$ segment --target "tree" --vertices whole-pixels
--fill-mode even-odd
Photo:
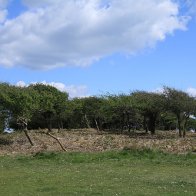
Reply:
[[[58,126],[58,128],[59,130],[64,128],[64,124],[63,126],[64,119],[66,119],[68,114],[68,93],[64,92],[60,92],[60,90],[56,95],[54,102],[55,114],[55,118],[57,122]]]
[[[41,115],[44,119],[47,125],[47,126],[49,133],[52,129],[52,121],[53,119],[57,119],[59,123],[59,127],[60,125],[62,120],[63,114],[66,109],[66,102],[68,98],[68,94],[60,91],[54,87],[50,86],[51,85],[40,84],[36,84],[34,85],[30,85],[29,88],[34,90],[37,93],[38,97],[38,105],[37,113]]]
[[[165,102],[164,96],[161,94],[150,92],[141,91],[137,91],[131,94],[134,100],[134,107],[140,112],[143,117],[144,120],[143,125],[147,133],[148,129],[151,133],[151,134],[155,134],[156,122],[158,117],[163,110],[164,110]]]
[[[100,111],[103,102],[103,98],[99,97],[92,97],[94,96],[90,97],[82,98],[82,102],[83,102],[82,106],[82,110],[84,117],[84,119],[88,128],[93,127],[97,128],[98,131],[100,131],[100,129],[102,122],[101,123],[102,119],[101,110]]]
[[[3,114],[3,107],[4,106],[0,105],[0,132],[1,134],[4,130],[4,124],[5,118]]]
[[[164,130],[175,130],[176,128],[176,117],[171,111],[167,111],[165,107],[165,109],[166,111],[161,112],[160,118],[158,119],[159,121],[159,129]]]
[[[185,137],[186,133],[186,128],[188,118],[189,120],[190,115],[194,114],[196,105],[195,103],[195,99],[192,97],[191,97],[186,93],[180,90],[177,90],[173,88],[165,87],[164,88],[164,93],[167,103],[167,109],[174,113],[177,119],[179,132],[179,136],[181,137]]]
[[[0,83],[0,133],[2,133],[4,129],[5,114],[4,116],[5,107],[4,98],[5,100],[4,95],[4,87],[3,89],[4,85],[5,84]]]
[[[28,124],[30,121],[34,111],[35,111],[36,107],[36,98],[35,93],[28,88],[24,87],[25,88],[17,87],[12,85],[6,84],[1,84],[1,101],[4,108],[4,111],[7,115],[6,119],[7,118],[14,118],[19,126],[21,127],[24,132],[28,140],[33,147],[33,143],[27,132],[28,128]]]
[[[131,129],[131,128],[135,127],[137,123],[136,116],[136,111],[134,107],[133,106],[133,100],[131,95],[127,95],[121,94],[117,96],[110,97],[113,110],[114,114],[115,116],[116,114],[116,120],[118,119],[119,123],[118,121],[121,131],[122,131],[125,129],[127,129],[129,133]]]
[[[74,99],[68,101],[67,108],[67,117],[68,115],[67,122],[67,126],[70,128],[85,128],[86,126],[86,122],[84,122],[83,107],[83,103],[82,99],[78,98],[74,98]]]
[[[34,90],[38,95],[38,107],[37,112],[42,115],[46,122],[48,130],[46,134],[48,135],[54,139],[58,142],[62,149],[62,150],[66,151],[66,150],[61,143],[59,139],[50,133],[52,130],[52,121],[53,119],[57,119],[59,123],[59,126],[62,121],[62,117],[66,108],[65,109],[67,98],[68,100],[68,94],[60,91],[54,87],[53,87],[49,85],[40,84],[36,84],[34,85],[30,85],[29,88]]]

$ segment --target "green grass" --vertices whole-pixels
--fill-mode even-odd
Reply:
[[[12,157],[6,156],[0,157],[0,195],[5,196],[14,195],[23,195],[28,196],[33,195],[86,195],[153,195],[196,195],[196,155],[176,155],[166,154],[159,152],[155,152],[148,150],[139,151],[135,150],[125,150],[120,152],[88,153],[40,153],[33,156],[22,156]]]

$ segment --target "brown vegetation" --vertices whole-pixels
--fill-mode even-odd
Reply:
[[[81,130],[71,130],[53,131],[52,134],[59,139],[66,151],[70,152],[74,151],[87,152],[95,152],[111,150],[121,150],[126,148],[129,149],[133,148],[140,149],[146,148],[164,151],[164,152],[177,153],[181,153],[196,152],[196,133],[188,133],[186,139],[178,138],[178,134],[173,131],[161,131],[157,132],[157,135],[152,135],[139,132],[138,133],[124,134],[100,133],[93,129],[83,129]],[[27,140],[23,132],[18,132],[10,134],[4,134],[0,135],[0,155],[4,155],[7,154],[11,155],[20,154],[32,154],[44,151],[60,151],[62,150],[60,146],[56,140],[48,136],[41,131],[37,130],[29,131],[30,136],[35,145],[31,146]]]

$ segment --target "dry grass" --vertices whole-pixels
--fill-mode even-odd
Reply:
[[[114,150],[131,149],[144,149],[144,148],[160,150],[161,151],[180,154],[181,153],[196,152],[196,133],[188,133],[186,139],[180,139],[176,133],[171,131],[167,132],[157,131],[157,135],[153,136],[139,132],[130,134],[123,134],[99,133],[93,129],[83,129],[81,130],[64,130],[60,132],[54,131],[52,134],[59,138],[65,148],[69,152],[98,152]],[[46,135],[41,133],[37,130],[33,130],[28,132],[35,145],[36,146],[31,147],[26,138],[23,132],[18,132],[10,134],[6,134],[0,135],[0,155],[4,155],[7,154],[11,155],[20,154],[32,154],[44,151],[61,151],[59,144],[52,138]]]

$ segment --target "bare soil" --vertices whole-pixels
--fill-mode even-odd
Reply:
[[[151,149],[172,153],[182,154],[190,152],[196,152],[196,133],[187,133],[187,137],[185,139],[179,138],[177,133],[173,131],[157,131],[157,134],[153,136],[149,134],[146,134],[141,131],[136,133],[129,133],[117,134],[104,132],[100,133],[93,129],[84,129],[80,130],[62,130],[59,132],[56,130],[50,133],[59,139],[66,151],[71,152],[97,152],[113,150],[132,149],[142,149],[146,148]],[[17,132],[10,134],[0,134],[0,155],[34,154],[39,152],[52,151],[62,151],[60,146],[55,139],[47,135],[43,134],[43,130],[30,130],[29,134],[35,146],[31,146],[23,132]]]

